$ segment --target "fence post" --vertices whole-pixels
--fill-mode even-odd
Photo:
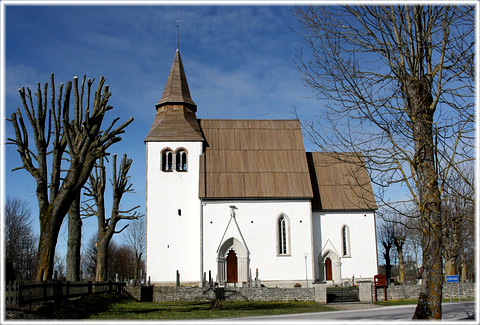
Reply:
[[[66,281],[66,296],[68,299],[69,295],[69,289],[70,285],[69,287],[70,281]],[[63,292],[63,289],[62,290]]]
[[[7,283],[7,291],[6,304],[8,307],[11,303],[11,287],[12,283],[13,282],[9,281]]]
[[[43,295],[43,299],[46,300],[47,298],[47,285],[46,281],[42,281]]]
[[[20,294],[21,294],[19,289],[20,289],[19,283],[18,281],[14,281],[13,286],[14,284],[14,306],[17,307],[19,306],[19,298]]]
[[[92,292],[92,281],[88,281],[88,293],[91,294]]]

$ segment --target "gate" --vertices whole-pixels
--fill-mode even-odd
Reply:
[[[359,300],[359,290],[358,286],[352,286],[350,287],[331,287],[327,288],[327,303],[340,302],[358,302]]]

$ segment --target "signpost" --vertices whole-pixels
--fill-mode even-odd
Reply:
[[[458,295],[458,299],[460,303],[460,296],[459,279],[459,275],[449,275],[445,277],[446,281],[446,283],[457,283]],[[452,298],[451,287],[450,285],[450,302],[452,302]]]

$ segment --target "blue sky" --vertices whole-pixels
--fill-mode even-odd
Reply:
[[[298,108],[301,118],[312,119],[320,104],[310,96],[314,94],[302,84],[294,62],[301,40],[300,36],[290,30],[298,25],[291,13],[292,6],[134,6],[130,6],[51,6],[6,5],[4,26],[5,74],[4,97],[6,118],[21,105],[18,88],[28,86],[34,90],[38,82],[49,82],[51,72],[55,73],[56,86],[71,80],[74,76],[96,78],[105,77],[112,93],[109,103],[115,108],[107,113],[107,122],[118,116],[122,122],[133,116],[135,120],[126,130],[122,141],[112,146],[108,152],[120,154],[125,153],[134,160],[131,172],[131,180],[136,193],[126,195],[123,207],[141,205],[140,212],[144,213],[145,177],[145,150],[143,141],[152,123],[155,113],[155,104],[161,97],[176,49],[176,20],[180,19],[180,49],[192,97],[198,107],[197,118],[256,119],[294,119],[293,104]],[[33,178],[24,170],[10,172],[22,164],[14,145],[6,145],[5,150],[5,197],[17,197],[27,201],[32,211],[34,222],[38,227],[38,212]],[[84,243],[96,230],[96,219],[84,220]],[[59,239],[59,250],[64,254],[67,232],[63,226]],[[5,138],[13,136],[11,124],[5,122]],[[315,149],[305,140],[306,150]]]

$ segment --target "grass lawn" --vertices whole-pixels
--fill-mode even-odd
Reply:
[[[272,315],[298,313],[332,311],[336,309],[317,304],[313,302],[257,302],[235,301],[228,301],[224,302],[221,309],[212,310],[210,302],[177,302],[159,303],[126,301],[113,304],[108,311],[90,315],[89,319],[95,319],[99,320],[110,319],[160,319],[179,320],[196,319],[219,318],[232,318],[252,316]]]
[[[100,294],[83,297],[79,299],[60,302],[50,302],[35,308],[33,318],[48,319],[75,319],[108,320],[126,319],[139,320],[143,319],[148,320],[183,320],[217,318],[232,318],[252,316],[285,314],[298,313],[332,311],[336,309],[317,304],[313,302],[268,302],[224,301],[221,309],[211,310],[211,302],[171,302],[165,303],[137,302],[118,294]]]

